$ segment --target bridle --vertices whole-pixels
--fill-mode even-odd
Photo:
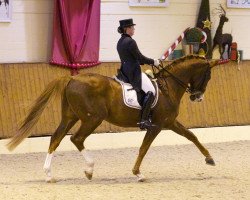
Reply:
[[[208,79],[208,76],[210,76],[210,72],[211,72],[209,64],[208,63],[206,71],[202,79],[198,85],[199,86],[195,89],[196,88],[191,88],[191,86],[185,83],[173,74],[168,70],[166,69],[166,65],[164,68],[162,60],[161,62],[160,60],[160,65],[158,66],[152,66],[153,73],[156,78],[157,78],[158,74],[155,69],[156,68],[159,72],[163,70],[163,71],[167,72],[170,76],[172,78],[181,86],[186,90],[184,91],[192,95],[199,93],[201,93],[201,90],[205,83]],[[166,79],[166,77],[160,77],[164,80],[165,84],[167,84]]]
[[[208,63],[207,68],[203,76],[202,77],[202,78],[199,83],[196,89],[194,90],[190,89],[195,92],[197,91],[198,92],[204,93],[205,88],[204,87],[206,83],[210,80],[211,74],[211,69],[209,64]]]

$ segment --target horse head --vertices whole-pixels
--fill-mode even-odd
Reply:
[[[200,65],[195,66],[195,68],[199,68],[193,71],[199,71],[196,73],[191,77],[189,84],[190,90],[190,99],[191,101],[200,102],[203,100],[207,85],[211,77],[211,69],[209,63],[203,63]]]
[[[212,67],[216,66],[219,62],[219,60],[209,61],[205,59],[199,63],[198,62],[195,66],[197,73],[194,73],[194,76],[192,76],[189,84],[190,90],[190,99],[191,101],[200,102],[203,100],[206,89],[208,83],[211,78],[211,71]]]
[[[178,59],[166,67],[162,67],[162,69],[157,73],[156,74],[157,79],[158,77],[163,79],[165,83],[166,86],[167,84],[167,79],[170,77],[175,80],[175,81],[182,89],[182,91],[185,91],[190,94],[190,100],[192,101],[199,102],[203,100],[204,94],[206,90],[207,85],[211,77],[211,68],[218,64],[219,60],[213,61],[209,61],[202,57],[194,55],[189,55]]]

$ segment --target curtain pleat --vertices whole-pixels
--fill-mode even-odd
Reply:
[[[76,69],[94,66],[100,64],[99,59],[100,31],[100,0],[55,0],[54,7],[54,18],[53,29],[52,50],[50,63],[53,64],[65,66],[74,69]]]

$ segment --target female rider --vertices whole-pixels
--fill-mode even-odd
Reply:
[[[135,27],[134,29],[135,24],[133,23],[133,19],[125,19],[119,21],[120,25],[118,28],[118,32],[121,34],[121,38],[119,40],[117,44],[117,49],[121,62],[121,71],[125,76],[128,80],[128,82],[132,85],[134,90],[138,93],[142,91],[145,93],[145,96],[142,103],[141,120],[138,124],[141,129],[146,129],[150,128],[155,125],[151,124],[150,116],[150,112],[152,104],[154,100],[155,93],[155,89],[153,85],[147,75],[141,72],[140,65],[147,64],[158,66],[160,61],[157,59],[152,59],[144,56],[139,50],[136,41],[131,37],[134,35]]]

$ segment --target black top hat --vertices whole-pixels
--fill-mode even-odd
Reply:
[[[133,19],[126,19],[118,21],[120,22],[120,28],[123,28],[136,25],[136,24],[133,23]]]

